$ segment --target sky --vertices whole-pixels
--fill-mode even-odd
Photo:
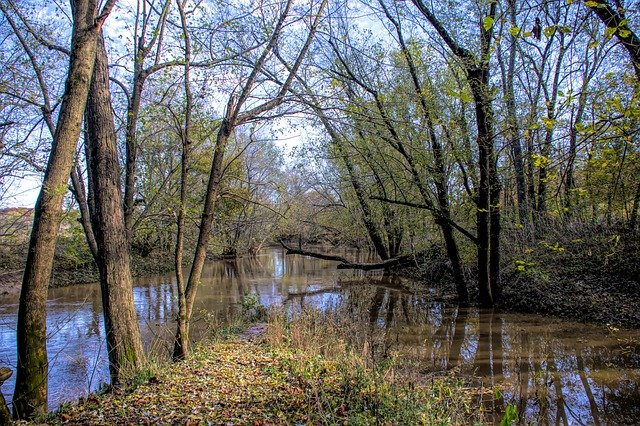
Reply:
[[[10,186],[6,194],[4,194],[1,207],[3,208],[10,207],[34,207],[37,198],[41,187],[41,180],[39,177],[30,175],[22,178],[23,179],[16,179],[15,183]]]

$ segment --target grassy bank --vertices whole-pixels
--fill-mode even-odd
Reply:
[[[373,347],[374,343],[355,325],[350,326],[337,319],[321,315],[315,311],[305,311],[293,317],[280,311],[270,313],[262,333],[246,332],[242,335],[235,334],[239,326],[218,329],[215,338],[198,346],[188,360],[155,368],[145,374],[146,382],[135,387],[89,398],[76,405],[69,405],[44,420],[51,424],[122,424],[126,423],[223,424],[464,424],[489,420],[488,414],[479,409],[479,399],[485,393],[454,376],[422,377],[404,372],[396,366],[392,356],[379,357]]]

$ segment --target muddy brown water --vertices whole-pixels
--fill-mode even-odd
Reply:
[[[527,422],[567,424],[637,424],[640,420],[640,330],[621,330],[611,326],[590,325],[533,315],[494,312],[472,308],[460,308],[442,301],[434,291],[410,291],[416,284],[407,280],[351,271],[336,271],[334,262],[285,255],[281,249],[265,249],[255,258],[211,262],[206,267],[195,310],[194,339],[199,338],[237,310],[244,295],[253,295],[265,306],[284,305],[293,310],[306,306],[347,314],[367,325],[380,342],[378,350],[398,357],[415,376],[426,380],[453,371],[475,384],[485,387],[483,409],[501,414],[506,404],[514,404]],[[64,402],[77,400],[108,382],[108,363],[105,348],[100,292],[97,283],[50,290],[48,303],[49,409],[54,410]],[[167,353],[174,328],[177,302],[173,276],[169,274],[136,279],[134,298],[146,348],[158,354]],[[17,320],[17,299],[13,297],[0,297],[0,366],[16,367],[15,331]],[[14,377],[1,388],[10,405],[14,382]],[[357,258],[354,252],[345,254]]]

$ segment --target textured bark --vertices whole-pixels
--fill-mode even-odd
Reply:
[[[107,55],[102,35],[99,35],[94,72],[86,112],[87,130],[87,142],[90,152],[90,164],[94,202],[94,213],[92,221],[99,253],[98,264],[110,370],[112,384],[117,385],[125,381],[127,376],[139,369],[145,358],[133,299],[129,252],[122,202],[116,136],[111,103]]]
[[[184,128],[182,130],[182,147],[180,199],[177,222],[177,233],[175,251],[175,271],[178,293],[178,305],[177,330],[174,345],[173,360],[184,359],[188,346],[188,341],[186,293],[182,264],[183,260],[185,218],[186,214],[187,183],[191,146],[191,136],[193,99],[190,82],[191,46],[184,7],[184,3],[177,2],[180,15],[185,48],[184,83],[186,105],[185,110]]]
[[[92,74],[96,45],[96,30],[100,25],[94,21],[96,0],[75,0],[73,9],[74,23],[72,35],[70,63],[64,93],[49,159],[45,173],[42,187],[35,206],[34,219],[20,297],[17,332],[18,363],[13,401],[15,418],[26,418],[47,412],[48,362],[46,348],[46,310],[47,292],[52,270],[54,253],[62,212],[62,204],[74,159],[76,145],[80,134],[82,119]]]
[[[529,224],[529,213],[526,194],[524,167],[520,137],[520,130],[518,126],[515,99],[514,86],[515,64],[517,42],[517,38],[511,34],[510,39],[511,45],[509,51],[509,55],[508,68],[506,76],[506,95],[505,100],[507,116],[508,133],[509,143],[514,165],[519,223],[525,226]],[[516,4],[515,0],[508,1],[510,23],[513,27],[517,27],[516,16]]]

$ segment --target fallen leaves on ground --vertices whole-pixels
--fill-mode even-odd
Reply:
[[[434,379],[425,384],[396,380],[394,371],[378,367],[368,367],[358,355],[346,355],[341,358],[328,358],[313,352],[307,353],[288,346],[259,343],[238,337],[233,340],[200,345],[187,360],[166,366],[146,383],[128,392],[118,391],[98,396],[93,395],[75,405],[66,406],[59,412],[49,416],[46,421],[56,424],[116,425],[121,424],[247,425],[312,424],[465,424],[475,410],[471,404],[476,394],[451,381]]]
[[[201,346],[190,359],[171,366],[157,376],[152,382],[140,386],[130,393],[115,393],[93,398],[68,408],[57,416],[56,422],[62,423],[107,424],[249,424],[255,425],[305,423],[309,414],[298,410],[306,405],[304,392],[281,371],[283,358],[265,346],[245,341],[233,341]]]

